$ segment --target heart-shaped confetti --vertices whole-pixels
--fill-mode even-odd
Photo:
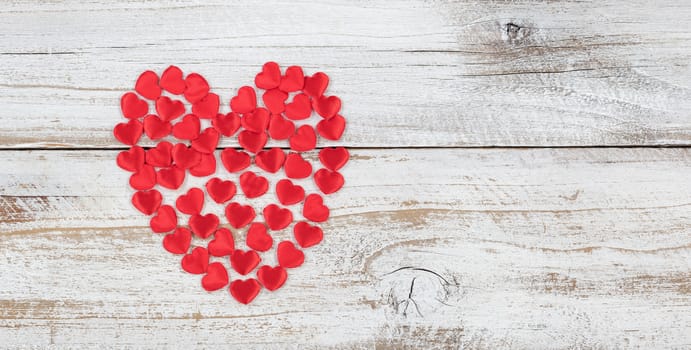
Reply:
[[[208,81],[198,73],[185,74],[178,67],[170,66],[159,75],[151,70],[144,71],[135,82],[133,91],[124,93],[119,103],[125,120],[114,127],[114,137],[130,148],[117,154],[116,164],[129,173],[129,184],[134,190],[131,200],[134,207],[148,217],[151,231],[162,236],[162,245],[166,251],[180,256],[180,266],[183,271],[199,275],[202,288],[209,292],[225,289],[240,303],[247,304],[253,301],[263,289],[273,292],[286,285],[290,269],[300,267],[306,259],[304,250],[320,244],[326,234],[318,224],[328,220],[331,211],[324,202],[326,196],[340,190],[345,183],[340,171],[350,158],[344,147],[332,147],[316,150],[319,139],[340,140],[345,128],[345,120],[341,115],[341,98],[324,95],[329,84],[328,75],[319,72],[307,77],[300,66],[290,66],[283,72],[277,63],[268,61],[254,77],[254,86],[241,86],[224,104],[222,98],[212,92]],[[216,149],[228,137],[236,137],[240,148]],[[139,147],[142,137],[155,142],[154,147]],[[269,140],[284,141],[283,145],[265,148]],[[319,159],[316,165],[308,159]]]

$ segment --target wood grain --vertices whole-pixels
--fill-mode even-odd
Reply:
[[[199,277],[181,273],[177,259],[160,248],[160,237],[149,232],[146,218],[131,208],[126,173],[115,170],[115,151],[0,151],[0,196],[3,267],[0,272],[0,338],[4,347],[53,346],[95,347],[100,345],[137,347],[188,346],[247,348],[444,348],[491,349],[690,348],[691,300],[691,177],[691,149],[620,149],[352,150],[353,159],[343,171],[348,186],[328,200],[334,216],[324,227],[327,236],[323,245],[309,250],[306,266],[292,272],[286,286],[271,296],[263,292],[251,306],[239,306],[225,292],[207,293],[198,287]]]
[[[119,120],[118,98],[125,90],[131,89],[138,74],[146,69],[162,70],[171,63],[204,74],[226,103],[239,86],[250,83],[263,62],[270,60],[303,65],[308,72],[323,70],[333,78],[329,92],[342,96],[349,127],[343,143],[356,147],[431,146],[564,146],[617,145],[689,145],[691,140],[691,32],[688,25],[691,6],[685,1],[509,1],[366,1],[315,3],[311,1],[206,1],[202,3],[159,0],[145,2],[65,1],[21,1],[6,2],[0,10],[0,143],[1,148],[119,147],[110,134],[115,120]],[[235,140],[226,140],[223,145],[235,145]]]

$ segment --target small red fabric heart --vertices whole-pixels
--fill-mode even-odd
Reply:
[[[316,222],[323,222],[327,220],[329,216],[330,212],[328,207],[323,204],[323,200],[321,196],[317,194],[311,194],[306,197],[303,206],[303,216],[309,220]]]
[[[285,109],[285,102],[288,97],[287,93],[277,89],[267,90],[262,96],[262,99],[266,107],[270,112],[274,114],[278,114],[282,113]]]
[[[214,155],[210,153],[202,153],[201,158],[199,163],[189,169],[191,175],[198,177],[202,177],[210,175],[216,172],[216,159]]]
[[[201,283],[203,288],[208,291],[214,291],[220,289],[224,287],[228,284],[229,280],[228,274],[226,269],[221,262],[214,262],[208,265],[206,275],[202,279]]]
[[[211,119],[215,117],[218,113],[220,105],[220,100],[218,95],[210,93],[192,105],[192,113],[196,115],[200,118],[207,119]]]
[[[300,203],[305,197],[305,192],[303,188],[298,185],[294,185],[291,180],[286,179],[282,179],[277,182],[276,187],[276,194],[281,204],[286,205],[290,205]]]
[[[129,150],[125,151],[121,151],[116,158],[116,162],[119,167],[125,170],[135,172],[139,170],[144,164],[145,160],[145,152],[143,148],[139,146],[132,146]]]
[[[268,150],[259,152],[255,157],[255,162],[258,167],[266,171],[271,173],[275,173],[279,171],[283,165],[285,158],[285,153],[279,148],[275,147]]]
[[[154,72],[149,70],[142,73],[137,80],[135,86],[135,91],[144,97],[153,100],[159,97],[161,93],[161,89],[158,83],[159,79],[157,74]]]
[[[248,167],[251,161],[251,157],[247,153],[230,148],[225,148],[221,153],[221,159],[224,166],[231,173],[240,171]]]
[[[316,98],[322,96],[328,85],[329,79],[327,75],[319,71],[310,77],[306,77],[304,83],[303,92],[304,92],[311,97]]]
[[[239,116],[235,112],[231,112],[227,114],[217,114],[215,118],[212,121],[213,127],[223,135],[228,137],[233,135],[237,131],[241,125],[241,121]]]
[[[196,214],[191,216],[189,220],[189,226],[194,234],[200,238],[205,239],[215,232],[218,227],[219,223],[219,219],[216,215],[212,213],[207,214],[203,215]]]
[[[246,171],[240,176],[239,180],[240,186],[243,192],[247,198],[256,198],[261,196],[268,191],[268,181],[265,177],[261,176],[257,176],[254,172]]]
[[[249,304],[258,294],[261,288],[260,284],[258,283],[256,279],[251,278],[246,280],[236,280],[231,283],[230,288],[230,292],[233,297],[239,302],[243,304]]]
[[[201,160],[201,153],[194,149],[182,143],[177,143],[172,149],[171,153],[173,161],[177,167],[183,169],[187,169],[192,167],[198,164]]]
[[[253,250],[244,251],[237,249],[233,251],[230,257],[231,266],[235,270],[242,275],[246,275],[253,270],[259,263],[261,259],[257,253]]]
[[[217,130],[211,127],[204,129],[199,135],[196,139],[192,140],[191,144],[194,149],[202,153],[212,153],[216,148],[218,144],[220,136]]]
[[[236,202],[232,202],[225,208],[225,213],[230,225],[236,228],[241,228],[253,221],[256,215],[254,210],[252,206],[246,205],[242,205]]]
[[[191,232],[184,228],[178,227],[174,232],[165,236],[162,243],[165,249],[170,252],[174,254],[186,254],[190,246],[191,242]]]
[[[287,118],[294,120],[300,120],[308,118],[311,114],[312,108],[309,96],[303,93],[296,95],[293,99],[293,101],[285,105],[285,114]]]
[[[181,265],[182,269],[189,273],[194,274],[202,274],[206,272],[208,267],[209,260],[209,256],[207,250],[202,247],[195,247],[191,253],[187,254],[183,257],[181,261]]]
[[[255,76],[255,85],[259,88],[267,90],[277,88],[281,82],[281,73],[279,65],[275,62],[267,62],[262,66],[262,71]]]
[[[147,115],[144,119],[143,127],[145,133],[151,140],[155,140],[163,138],[167,136],[171,133],[172,129],[172,125],[170,122],[161,120],[158,116],[154,115]]]
[[[309,125],[302,125],[297,129],[295,135],[291,136],[289,141],[291,149],[302,152],[306,151],[310,151],[316,147],[316,135],[314,129]]]
[[[253,132],[260,133],[265,131],[268,127],[270,114],[268,110],[264,108],[256,108],[253,112],[245,113],[241,119],[241,125],[246,129]]]
[[[124,117],[132,119],[141,117],[147,114],[149,109],[148,103],[144,100],[139,99],[139,97],[135,93],[129,92],[124,94],[121,98],[121,109],[123,113]]]
[[[182,184],[184,180],[185,176],[185,171],[174,164],[172,167],[160,169],[157,173],[157,176],[156,176],[158,184],[165,188],[172,189],[178,189]]]
[[[179,139],[190,140],[194,140],[199,136],[200,132],[200,120],[196,115],[192,114],[188,114],[179,122],[173,125],[173,136]]]
[[[238,91],[238,95],[231,99],[230,105],[233,112],[240,113],[249,113],[253,111],[256,107],[256,95],[255,91],[252,87],[248,86],[242,86]]]
[[[330,171],[327,169],[319,169],[314,175],[314,179],[317,186],[324,194],[329,194],[337,192],[344,184],[344,180],[343,176],[339,173]]]
[[[146,163],[152,166],[157,167],[168,167],[172,165],[172,151],[173,145],[166,141],[164,141],[159,143],[153,148],[146,151]]]
[[[151,215],[157,211],[162,201],[162,197],[159,191],[155,190],[150,190],[146,191],[138,191],[133,194],[132,198],[132,202],[135,207],[141,212],[146,215]]]
[[[322,241],[323,237],[323,232],[321,228],[317,226],[313,226],[303,221],[296,224],[293,229],[295,239],[301,247],[306,248],[314,246],[318,244]]]
[[[279,266],[273,267],[266,265],[260,267],[257,273],[257,278],[260,282],[266,289],[270,291],[274,291],[280,288],[285,282],[287,278],[287,272],[283,267]]]
[[[289,209],[280,207],[275,204],[268,204],[263,210],[263,215],[266,223],[270,229],[275,231],[284,229],[284,228],[288,227],[293,220],[293,216],[291,211]]]
[[[273,238],[268,234],[267,229],[265,225],[261,223],[252,223],[249,228],[246,235],[246,243],[249,248],[259,251],[263,252],[268,250],[272,247],[273,243]]]
[[[156,173],[154,168],[148,165],[144,165],[138,171],[131,175],[129,181],[130,185],[133,189],[140,190],[146,190],[150,189],[154,187],[156,183]]]
[[[303,159],[301,155],[297,153],[290,153],[286,158],[285,165],[284,169],[287,177],[295,179],[300,179],[305,178],[310,176],[312,172],[312,168],[311,164],[307,161]]]
[[[345,119],[339,115],[335,115],[334,117],[322,120],[317,124],[317,130],[319,135],[329,140],[339,140],[341,137],[345,129]]]
[[[135,145],[139,140],[142,134],[143,130],[143,126],[141,122],[135,119],[133,119],[126,123],[120,123],[116,125],[113,132],[116,139],[122,143],[128,145]]]
[[[224,203],[233,198],[236,193],[236,186],[233,182],[229,180],[225,181],[218,178],[211,178],[205,185],[207,192],[210,196],[215,202],[220,204]]]
[[[293,92],[301,90],[303,88],[305,80],[303,71],[300,66],[291,66],[286,69],[286,73],[282,78],[279,87],[280,90],[287,92]]]
[[[271,116],[268,130],[270,138],[277,140],[283,140],[287,139],[294,134],[295,130],[295,124],[291,121],[284,118],[280,114],[275,114]]]
[[[170,121],[175,119],[179,117],[185,113],[185,108],[182,102],[178,100],[173,100],[166,96],[162,96],[157,99],[155,104],[157,113],[162,120],[166,121]]]
[[[325,118],[330,118],[334,116],[339,112],[341,107],[341,103],[340,99],[336,96],[321,96],[313,101],[313,107],[316,112],[321,116]]]
[[[238,141],[241,146],[246,150],[253,153],[256,153],[262,149],[266,145],[267,141],[267,135],[264,131],[259,133],[248,130],[242,130],[238,136]]]
[[[231,231],[225,228],[219,228],[214,235],[214,240],[210,241],[208,245],[208,251],[212,256],[221,257],[229,255],[233,252],[235,248],[234,241]]]
[[[173,94],[177,95],[181,94],[185,91],[186,87],[182,71],[177,67],[171,65],[164,71],[162,75],[159,83],[160,87],[164,89]]]
[[[209,94],[210,88],[205,78],[200,75],[196,73],[191,73],[185,78],[185,82],[186,88],[184,92],[184,96],[190,103],[194,104],[201,100]]]
[[[336,171],[343,167],[347,162],[349,158],[349,152],[343,147],[328,147],[322,149],[319,153],[319,158],[324,167],[332,171]]]
[[[303,264],[304,260],[304,254],[301,250],[297,249],[293,243],[289,241],[284,241],[279,243],[277,249],[277,255],[278,261],[280,266],[286,268],[294,268],[299,266]]]
[[[179,196],[176,201],[176,205],[177,209],[183,213],[191,215],[200,213],[203,207],[204,201],[204,193],[201,189],[197,188],[192,188],[187,191],[187,193]]]
[[[175,210],[171,206],[167,205],[162,205],[158,210],[155,216],[152,217],[150,221],[150,226],[153,232],[160,233],[169,232],[174,230],[177,226],[177,216]]]

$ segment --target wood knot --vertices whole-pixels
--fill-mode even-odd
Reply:
[[[514,40],[518,38],[519,37],[519,33],[522,28],[522,27],[518,25],[511,22],[510,22],[505,25],[506,35],[508,36],[509,40]]]

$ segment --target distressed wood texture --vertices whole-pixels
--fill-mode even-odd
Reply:
[[[189,2],[156,0],[147,2],[67,1],[52,2],[16,0],[0,6],[0,116],[0,147],[117,147],[111,133],[113,121],[119,118],[118,99],[143,69],[161,70],[171,63],[205,75],[226,103],[237,87],[250,83],[263,62],[270,60],[303,65],[308,71],[325,70],[334,80],[329,92],[342,96],[349,125],[345,145],[367,147],[410,146],[689,145],[691,140],[691,31],[688,24],[691,8],[689,1],[467,1],[362,1],[321,3],[290,1],[219,1]]]
[[[49,345],[93,346],[101,344],[155,347],[161,345],[254,348],[347,348],[580,349],[691,348],[691,214],[691,149],[616,149],[352,150],[352,160],[343,171],[348,186],[329,200],[333,215],[325,226],[326,242],[308,251],[306,266],[293,271],[285,287],[272,295],[263,292],[251,306],[240,306],[224,291],[205,293],[199,286],[199,277],[181,272],[177,258],[160,247],[161,237],[149,232],[146,219],[131,207],[126,173],[115,170],[115,151],[0,151],[1,230],[0,338],[4,346]]]

